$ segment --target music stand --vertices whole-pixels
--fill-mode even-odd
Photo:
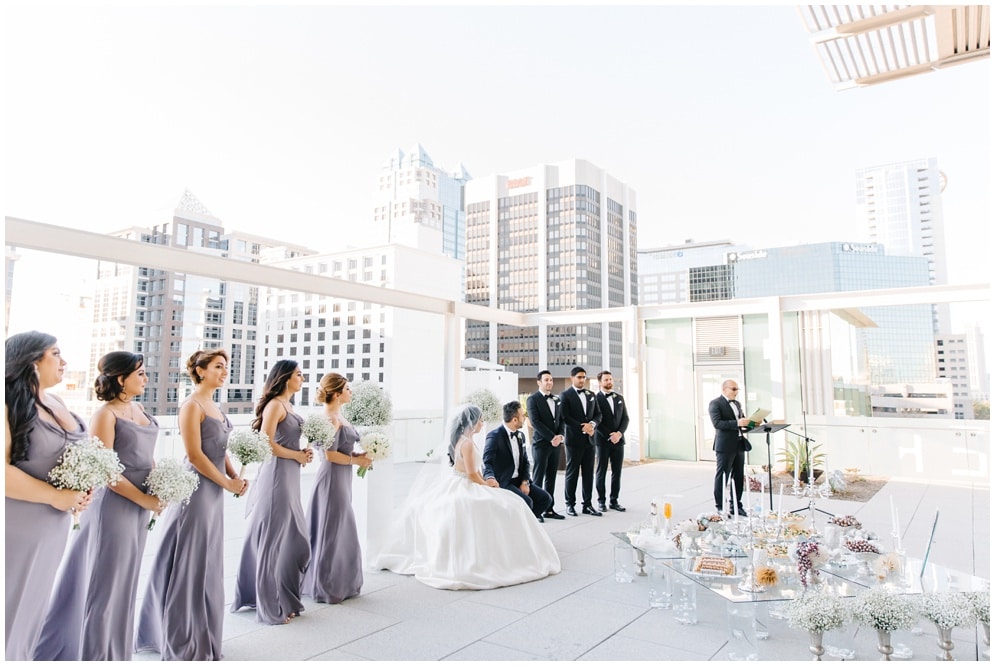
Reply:
[[[766,438],[768,465],[768,488],[770,511],[774,510],[772,495],[772,471],[770,434],[787,428],[790,424],[761,423],[756,426],[745,431],[746,434],[766,433]]]

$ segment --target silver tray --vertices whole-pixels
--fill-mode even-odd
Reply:
[[[689,575],[700,578],[733,580],[741,577],[740,567],[733,560],[733,573],[728,575],[712,571],[694,571],[694,558],[685,561],[684,566],[684,571]]]

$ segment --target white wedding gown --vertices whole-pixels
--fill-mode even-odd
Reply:
[[[430,482],[416,483],[394,520],[387,540],[374,562],[374,567],[413,576],[421,582],[438,589],[488,589],[530,582],[561,571],[559,557],[549,537],[522,499],[510,491],[477,484],[444,460],[438,473],[429,473]],[[479,458],[473,462],[479,467]]]

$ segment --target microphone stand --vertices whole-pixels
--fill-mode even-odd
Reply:
[[[809,473],[809,482],[803,490],[799,485],[792,486],[794,496],[808,497],[809,502],[808,506],[793,510],[788,513],[796,513],[807,510],[811,512],[813,528],[815,523],[815,512],[817,511],[828,516],[833,517],[833,513],[815,507],[815,496],[825,499],[832,495],[828,485],[828,475],[822,491],[815,486],[809,442],[815,443],[814,439],[807,436],[807,423],[806,414],[803,410],[803,421],[804,435],[797,433],[785,428],[785,431],[804,440],[806,466]],[[798,465],[799,461],[796,456],[795,464]]]

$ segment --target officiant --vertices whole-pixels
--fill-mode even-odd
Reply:
[[[715,431],[713,446],[716,456],[716,468],[713,489],[716,511],[721,515],[730,515],[736,512],[743,517],[747,515],[742,503],[745,466],[745,455],[752,447],[744,433],[749,427],[749,422],[737,398],[740,389],[734,379],[725,379],[722,385],[722,394],[709,403],[709,415]],[[735,498],[729,497],[727,507],[722,506],[723,493],[728,486],[728,478],[733,478],[735,490]]]

